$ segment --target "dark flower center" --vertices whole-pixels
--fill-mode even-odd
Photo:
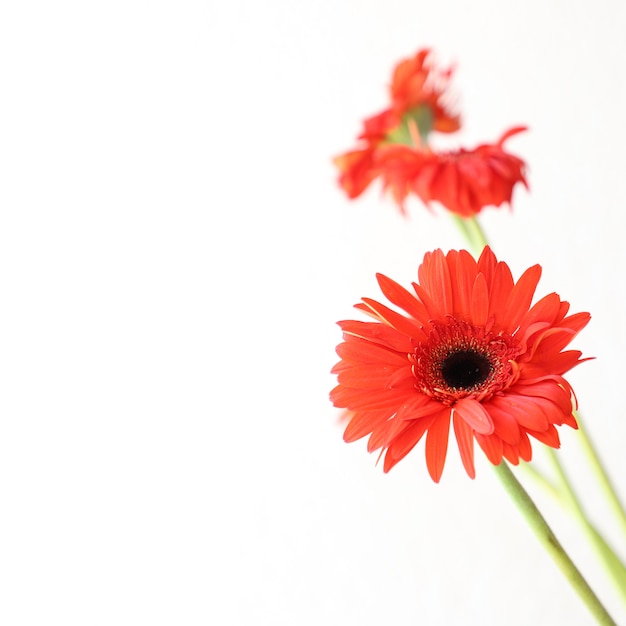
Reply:
[[[492,370],[492,366],[489,360],[483,355],[471,350],[463,350],[451,354],[444,360],[441,366],[441,371],[443,379],[448,386],[453,388],[460,389],[469,390],[486,381]]]
[[[481,401],[491,398],[494,394],[511,385],[517,378],[517,368],[515,361],[522,349],[513,336],[503,333],[496,334],[489,328],[478,326],[449,316],[444,322],[433,321],[427,340],[416,345],[414,353],[409,355],[416,386],[421,392],[448,405],[452,405],[458,400],[465,397],[471,397]]]

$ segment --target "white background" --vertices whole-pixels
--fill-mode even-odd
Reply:
[[[441,484],[429,481],[421,446],[386,476],[362,441],[347,446],[327,397],[340,333],[334,322],[354,315],[350,306],[362,296],[379,297],[373,274],[379,270],[406,284],[413,279],[425,250],[464,245],[447,215],[412,204],[408,221],[375,188],[352,204],[337,189],[331,156],[352,147],[362,118],[384,108],[391,67],[423,46],[432,46],[443,63],[456,63],[455,87],[466,125],[456,140],[467,146],[496,139],[509,126],[525,123],[532,129],[507,145],[529,163],[531,192],[516,190],[513,211],[489,209],[481,219],[497,253],[517,275],[537,261],[545,268],[538,295],[555,290],[577,310],[590,310],[594,319],[574,344],[596,358],[570,374],[590,430],[624,497],[626,419],[623,404],[626,331],[624,220],[626,10],[619,0],[544,2],[374,0],[169,2],[4,2],[0,11],[0,618],[2,624],[402,625],[592,624],[586,610],[538,545],[482,458],[475,482],[465,476],[453,444]],[[570,521],[539,495],[538,502],[619,623],[626,623],[626,613]],[[562,431],[564,461],[575,475],[594,518],[616,543],[621,540],[581,462],[575,433]]]

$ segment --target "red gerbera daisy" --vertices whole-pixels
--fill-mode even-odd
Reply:
[[[409,193],[415,193],[426,205],[435,200],[454,213],[463,217],[472,217],[486,206],[499,206],[505,202],[510,204],[514,185],[519,182],[527,187],[524,161],[503,149],[504,140],[525,129],[519,126],[506,132],[497,143],[481,145],[474,149],[443,152],[434,151],[427,142],[431,131],[452,133],[460,128],[460,117],[446,104],[449,99],[447,91],[452,69],[441,70],[432,64],[429,50],[423,48],[413,57],[400,62],[394,70],[390,90],[391,107],[365,120],[359,139],[361,143],[355,149],[335,157],[334,162],[339,170],[339,184],[351,199],[358,197],[377,178],[381,178],[384,188],[389,188],[401,211],[404,215],[404,202]]]
[[[441,69],[432,64],[432,57],[430,49],[420,49],[414,57],[400,61],[394,69],[390,90],[392,105],[391,110],[400,118],[406,113],[421,107],[425,107],[431,120],[432,129],[441,132],[450,133],[459,129],[461,124],[459,114],[449,107],[448,84],[453,72],[453,68]]]
[[[382,450],[385,472],[404,458],[426,433],[426,461],[431,478],[438,483],[444,467],[451,421],[465,469],[474,478],[474,439],[494,465],[505,458],[514,464],[531,459],[530,436],[556,449],[560,444],[555,424],[578,428],[573,413],[573,391],[563,375],[583,360],[579,351],[564,349],[590,319],[589,313],[567,314],[570,305],[553,292],[530,306],[541,272],[540,265],[531,266],[515,283],[507,264],[498,261],[491,250],[486,247],[477,262],[467,251],[450,251],[446,256],[440,249],[426,254],[418,272],[419,283],[413,283],[413,294],[382,274],[377,276],[382,291],[389,301],[404,310],[404,315],[368,297],[355,306],[371,315],[376,321],[340,321],[344,340],[336,349],[341,360],[332,368],[339,382],[330,394],[334,406],[348,410],[351,416],[343,438],[349,443],[369,434],[368,451]]]
[[[521,183],[528,188],[525,176],[525,162],[502,149],[504,141],[513,135],[526,130],[524,126],[508,130],[495,144],[483,144],[472,150],[461,150],[437,153],[399,145],[381,146],[375,155],[371,155],[368,170],[370,181],[377,174],[381,176],[384,188],[389,188],[400,208],[404,213],[404,201],[412,191],[427,205],[436,200],[452,212],[463,217],[471,217],[478,213],[486,206],[499,206],[504,203],[511,203],[513,189],[516,183]]]
[[[446,103],[446,90],[453,69],[441,70],[432,63],[430,50],[422,49],[417,52],[415,56],[401,61],[394,70],[390,91],[391,106],[378,114],[364,120],[362,131],[358,138],[363,144],[354,150],[336,157],[334,161],[340,172],[339,182],[350,198],[355,198],[365,190],[371,181],[381,173],[372,160],[378,147],[385,144],[411,142],[410,132],[418,132],[425,139],[431,130],[449,133],[460,129],[460,117]]]

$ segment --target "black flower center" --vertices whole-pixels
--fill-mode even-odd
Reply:
[[[451,354],[445,358],[442,364],[441,369],[442,378],[449,387],[459,389],[469,390],[486,381],[492,370],[492,366],[488,358],[481,354],[471,350],[463,350]]]

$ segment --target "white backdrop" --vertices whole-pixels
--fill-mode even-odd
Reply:
[[[0,9],[0,458],[0,616],[2,624],[371,625],[382,623],[440,625],[592,624],[590,616],[531,535],[483,459],[475,482],[466,478],[453,445],[441,484],[431,484],[420,446],[387,476],[360,442],[346,446],[327,397],[340,333],[334,322],[354,315],[350,306],[362,296],[379,297],[373,274],[379,271],[408,284],[426,250],[464,245],[445,212],[430,214],[415,202],[406,221],[375,188],[352,204],[337,189],[331,156],[352,147],[362,118],[383,108],[392,66],[421,47],[433,46],[443,63],[456,62],[455,87],[464,116],[463,145],[495,140],[509,126],[525,123],[532,129],[507,145],[529,163],[530,194],[517,189],[513,211],[489,209],[481,219],[496,252],[516,274],[538,261],[545,269],[537,295],[555,291],[594,319],[574,344],[596,358],[569,375],[600,451],[626,499],[624,445],[626,429],[622,400],[626,330],[624,219],[626,10],[619,0],[545,2],[368,0],[123,2],[5,2]],[[619,623],[626,615],[572,524],[539,495],[550,521]],[[582,470],[575,433],[562,431],[564,461],[580,482],[596,523],[620,542],[593,484]]]

